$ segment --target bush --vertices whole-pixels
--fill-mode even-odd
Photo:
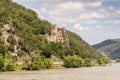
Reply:
[[[78,67],[82,67],[82,58],[79,57],[75,55],[71,56],[65,57],[64,62],[64,66],[68,68]]]
[[[15,38],[11,35],[10,35],[7,40],[7,42],[11,44],[11,45],[15,45],[16,43],[16,42]]]
[[[10,45],[8,48],[8,49],[10,52],[14,52],[15,50],[13,45]]]
[[[0,70],[1,72],[4,65],[3,66],[4,61],[3,63],[3,57],[1,53],[0,56]]]
[[[84,66],[87,67],[91,67],[92,65],[91,60],[89,58],[85,58],[84,62]]]
[[[2,45],[0,45],[0,54],[5,55],[6,50],[4,46]]]
[[[98,63],[101,65],[110,63],[110,59],[107,57],[102,57],[102,58],[98,60]]]
[[[44,59],[44,64],[46,69],[50,69],[51,68],[53,63],[51,59],[47,58]]]
[[[14,71],[15,69],[14,65],[9,63],[9,64],[6,65],[6,71]]]

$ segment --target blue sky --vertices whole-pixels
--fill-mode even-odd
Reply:
[[[37,13],[41,19],[43,19],[47,20],[53,24],[57,24],[60,27],[66,27],[66,29],[67,29],[78,34],[79,35],[86,41],[90,44],[95,44],[107,39],[113,39],[120,38],[120,0],[13,0],[13,1],[18,3],[37,12]]]

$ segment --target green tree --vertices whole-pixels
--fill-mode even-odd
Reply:
[[[16,43],[16,42],[15,38],[11,35],[10,35],[7,40],[11,45],[15,45]]]
[[[106,64],[110,63],[110,59],[107,57],[103,57],[99,59],[98,62],[100,65]]]
[[[71,56],[65,57],[64,62],[64,66],[68,68],[77,67],[82,67],[82,58],[79,57],[75,55]]]

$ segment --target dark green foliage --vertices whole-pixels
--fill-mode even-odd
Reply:
[[[120,62],[120,59],[117,59],[116,62]]]
[[[44,61],[43,61],[46,69],[50,69],[51,68],[53,63],[51,59],[49,58],[45,58]]]
[[[13,44],[12,46],[11,44],[8,48],[8,51],[13,52],[15,51],[14,48]]]
[[[3,55],[1,53],[0,56],[0,70],[1,72],[4,65],[3,59]]]
[[[4,46],[1,44],[0,45],[0,54],[5,55],[6,50]]]
[[[15,69],[14,65],[9,63],[6,65],[6,71],[14,71]]]
[[[68,68],[78,67],[82,67],[82,60],[83,62],[82,58],[79,57],[75,55],[73,56],[71,56],[65,57],[64,62],[64,66]]]
[[[85,58],[84,62],[84,66],[87,67],[91,67],[92,65],[90,58]]]
[[[98,63],[101,65],[110,63],[110,59],[107,57],[102,57],[102,58],[98,60]]]
[[[15,38],[11,35],[10,35],[7,40],[7,42],[11,44],[11,45],[15,45],[16,43],[16,42]]]
[[[12,59],[12,57],[11,59],[8,53],[7,53],[3,56],[4,55],[0,55],[0,71],[14,71],[15,69],[15,63]]]
[[[51,59],[39,56],[33,56],[32,58],[32,62],[27,64],[27,68],[25,69],[30,70],[37,70],[44,69],[48,69],[52,67],[52,60]]]

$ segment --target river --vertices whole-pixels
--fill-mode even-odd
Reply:
[[[22,71],[18,72],[1,72],[0,75],[0,80],[120,80],[120,64],[113,64],[110,66],[102,66],[94,67],[80,68],[64,69],[52,69],[48,70],[34,71],[24,71],[20,72]]]

